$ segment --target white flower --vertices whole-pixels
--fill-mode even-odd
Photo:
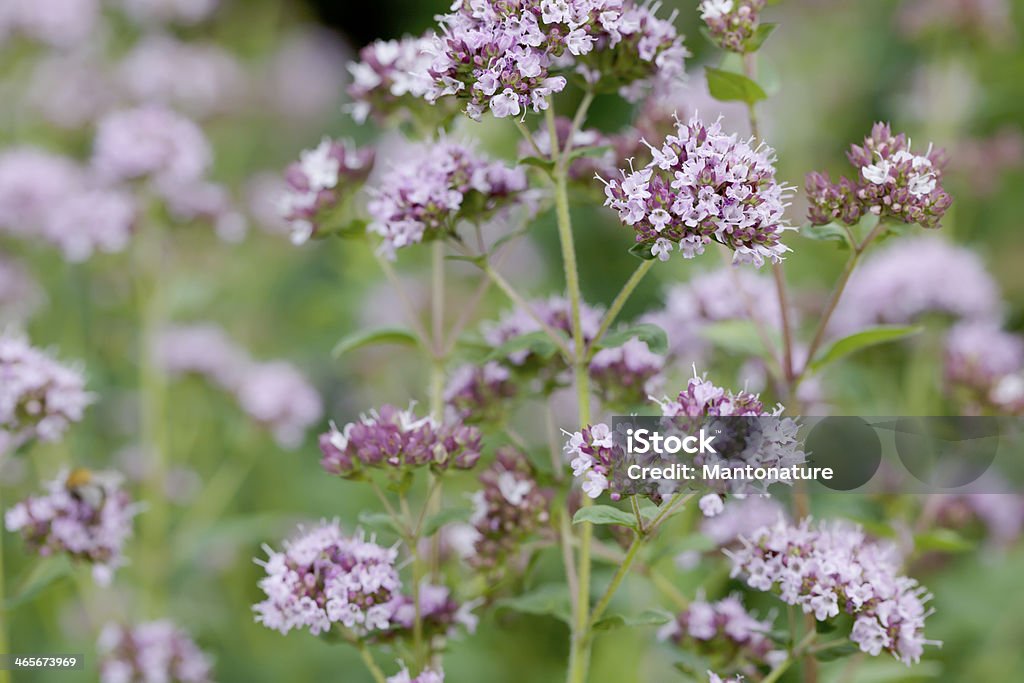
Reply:
[[[699,502],[699,508],[705,517],[712,517],[716,516],[722,512],[725,507],[721,498],[718,494],[711,493],[702,497]]]
[[[330,138],[325,137],[317,148],[303,151],[300,156],[300,167],[307,178],[312,191],[318,191],[332,188],[337,185],[340,166],[338,160],[331,155],[333,143]]]
[[[705,0],[700,4],[701,16],[702,19],[718,19],[729,13],[733,7],[733,0]]]
[[[498,118],[504,118],[510,116],[517,116],[521,113],[521,109],[518,97],[511,88],[505,88],[502,93],[493,97],[490,102],[490,108],[493,114]]]
[[[609,488],[609,483],[606,477],[602,474],[593,470],[586,472],[586,476],[581,489],[592,499],[599,497],[601,493]]]
[[[862,172],[865,179],[874,184],[883,185],[890,180],[889,174],[890,166],[889,161],[883,159],[877,164],[871,164],[863,167]]]
[[[652,247],[652,254],[657,257],[662,261],[667,261],[671,255],[672,247],[672,243],[670,240],[663,238],[659,238]]]
[[[917,196],[922,196],[930,194],[934,189],[936,185],[936,180],[934,175],[930,173],[924,174],[917,174],[909,178],[908,189],[911,194]]]
[[[517,479],[513,473],[508,471],[499,473],[497,480],[498,489],[509,504],[516,506],[520,506],[532,489],[532,485],[530,481]]]

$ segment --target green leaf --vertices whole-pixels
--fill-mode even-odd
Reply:
[[[580,509],[576,512],[573,518],[573,524],[577,524],[585,522],[600,525],[616,524],[632,528],[636,528],[636,519],[633,514],[608,505],[592,505]]]
[[[915,536],[915,549],[923,551],[935,551],[955,553],[973,550],[974,544],[953,530],[938,528]]]
[[[653,243],[647,242],[638,242],[633,244],[628,251],[632,255],[642,260],[653,260],[657,258],[652,252]]]
[[[764,356],[767,352],[756,324],[749,320],[724,320],[706,325],[700,331],[700,335],[716,347],[729,352],[744,355]]]
[[[858,646],[850,640],[813,653],[815,658],[822,662],[832,661],[858,653],[860,650]]]
[[[668,340],[666,332],[659,326],[648,323],[634,325],[606,335],[598,346],[602,348],[613,348],[621,346],[634,337],[646,343],[652,352],[658,354],[666,354],[668,347]]]
[[[70,576],[75,569],[65,555],[59,555],[39,560],[20,582],[15,594],[2,603],[2,610],[6,611],[31,601],[48,587]]]
[[[489,354],[486,360],[498,360],[506,358],[515,352],[528,351],[544,359],[550,358],[558,352],[558,348],[545,331],[537,331],[515,337],[496,348]]]
[[[763,23],[758,26],[753,36],[746,41],[746,48],[747,52],[755,52],[760,49],[766,40],[774,31],[779,26],[775,23]]]
[[[912,336],[921,332],[923,328],[919,326],[906,326],[884,325],[870,328],[839,339],[823,349],[811,363],[808,368],[811,373],[815,373],[828,366],[852,354],[869,347],[902,339]]]
[[[546,584],[519,596],[504,598],[495,603],[496,607],[505,608],[525,614],[551,616],[570,624],[572,620],[569,594],[566,584]]]
[[[423,526],[422,534],[425,538],[431,536],[435,533],[442,527],[452,522],[468,520],[472,512],[469,508],[457,507],[442,509],[442,510],[426,519]]]
[[[549,173],[555,168],[555,162],[551,159],[534,156],[529,156],[518,159],[517,164],[538,168]]]
[[[708,678],[706,673],[711,667],[709,660],[701,655],[687,650],[678,650],[674,652],[675,663],[674,664],[675,668],[684,673],[696,676],[698,680],[704,681]]]
[[[768,97],[760,85],[746,76],[721,69],[706,66],[707,81],[711,95],[719,101],[740,101],[751,105]]]
[[[360,330],[344,338],[336,344],[332,352],[333,357],[337,358],[347,353],[367,346],[381,344],[395,344],[411,346],[417,346],[419,342],[418,338],[412,331],[402,328],[380,328],[372,330]]]
[[[836,241],[840,242],[846,246],[850,246],[850,236],[848,230],[835,221],[824,225],[815,225],[807,224],[800,228],[800,235],[805,238],[820,241]]]
[[[664,611],[652,609],[648,609],[638,615],[628,616],[613,614],[606,616],[595,623],[593,627],[596,630],[610,630],[618,628],[654,625],[662,625],[671,621],[674,617],[669,613]]]

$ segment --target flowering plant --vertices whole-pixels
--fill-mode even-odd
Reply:
[[[611,629],[632,629],[628,642],[651,644],[654,677],[732,683],[877,679],[934,674],[942,659],[945,568],[978,539],[1004,553],[1024,532],[1024,498],[957,492],[927,498],[883,493],[840,503],[797,478],[767,475],[752,486],[735,472],[799,468],[830,455],[805,444],[805,416],[836,414],[873,380],[898,410],[983,416],[1024,414],[1024,343],[983,255],[949,238],[964,149],[943,150],[858,113],[845,175],[810,170],[800,191],[786,180],[846,146],[832,131],[801,158],[779,114],[763,104],[778,87],[764,52],[785,11],[764,0],[704,0],[676,10],[640,0],[457,0],[411,36],[376,41],[348,54],[321,34],[285,44],[263,65],[197,39],[230,2],[157,0],[15,2],[0,12],[0,55],[40,61],[30,80],[59,85],[24,97],[34,123],[0,151],[0,465],[6,537],[0,545],[0,652],[29,640],[6,617],[34,601],[70,599],[73,579],[75,606],[52,624],[96,643],[96,673],[103,683],[198,683],[260,676],[221,636],[244,642],[255,664],[292,647],[312,664],[300,674],[272,666],[275,681],[330,672],[376,683],[440,683],[465,679],[470,650],[476,679],[604,681],[625,648],[600,640]],[[687,462],[719,473],[694,486],[634,481],[624,418],[653,420],[673,439],[700,443]],[[556,640],[555,658],[505,676],[493,633]],[[269,175],[230,155],[244,123],[286,152]],[[38,269],[50,297],[85,312],[48,311],[31,265],[49,258],[61,267]],[[214,288],[244,274],[248,298]],[[684,21],[700,24],[707,46],[679,32]],[[92,313],[102,317],[111,345],[96,343]],[[803,108],[826,117],[825,103],[812,92]],[[6,584],[5,554],[26,578]],[[109,310],[134,303],[128,326]],[[649,453],[648,470],[669,465],[664,453]],[[245,187],[227,179],[245,167]]]

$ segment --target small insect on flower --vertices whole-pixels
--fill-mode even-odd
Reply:
[[[117,472],[78,468],[62,473],[47,485],[47,493],[30,497],[6,511],[5,520],[7,530],[20,533],[30,547],[43,556],[64,552],[72,558],[92,564],[94,580],[101,584],[109,584],[115,570],[126,562],[122,554],[124,544],[132,533],[132,520],[141,508],[133,503],[121,486],[124,478]]]

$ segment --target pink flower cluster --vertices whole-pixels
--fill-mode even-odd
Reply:
[[[411,408],[402,410],[389,404],[361,416],[358,421],[347,424],[341,429],[332,424],[331,429],[320,436],[321,464],[326,472],[348,478],[360,477],[370,468],[381,468],[399,472],[407,468],[427,465],[436,470],[472,468],[480,458],[482,445],[480,430],[456,421],[442,424],[429,417],[418,417]]]
[[[473,494],[474,511],[470,522],[476,531],[472,554],[467,559],[472,566],[485,570],[493,577],[499,576],[516,557],[524,542],[548,524],[551,492],[541,488],[536,479],[536,474],[524,455],[512,448],[498,449],[494,463],[479,476],[483,487]]]
[[[758,620],[747,611],[739,597],[734,595],[715,602],[708,602],[702,598],[693,601],[688,607],[658,631],[658,640],[671,640],[679,646],[694,647],[701,652],[715,645],[725,645],[727,650],[736,653],[737,658],[756,664],[769,663],[780,655],[784,658],[786,653],[777,650],[769,635],[773,628],[772,620]]]
[[[553,296],[545,300],[535,300],[528,302],[530,312],[520,309],[511,310],[502,316],[497,323],[484,323],[483,328],[483,336],[488,343],[496,347],[518,337],[543,330],[538,319],[554,330],[564,332],[567,339],[572,337],[572,313],[571,304],[568,299],[558,296]],[[584,340],[588,342],[595,337],[599,329],[604,312],[602,308],[592,307],[581,301],[580,308],[581,327]],[[510,366],[524,366],[536,360],[535,355],[529,350],[518,350],[511,353],[505,361]]]
[[[87,261],[95,251],[118,252],[126,248],[135,228],[137,209],[134,199],[126,193],[100,182],[69,159],[33,148],[14,148],[0,154],[0,229],[22,238],[38,237],[58,247],[69,262]]]
[[[83,45],[90,37],[101,20],[101,0],[5,0],[0,13],[0,44],[10,34],[16,34],[58,49],[68,49]]]
[[[288,167],[285,174],[287,191],[278,198],[278,207],[280,214],[290,226],[292,243],[304,244],[330,221],[332,211],[345,208],[344,203],[367,178],[372,168],[375,156],[374,150],[366,148],[360,149],[346,141],[335,140],[325,137],[315,149],[302,151],[299,160]]]
[[[60,363],[46,353],[30,345],[25,337],[11,333],[0,334],[0,455],[16,448],[30,440],[55,441],[60,439],[71,423],[80,421],[86,408],[94,398],[85,388],[85,381],[81,371]]]
[[[853,226],[864,215],[869,214],[907,224],[917,224],[926,228],[936,228],[953,200],[941,184],[946,154],[941,150],[933,150],[931,146],[923,156],[912,152],[910,141],[905,134],[893,135],[888,124],[876,123],[862,146],[852,145],[847,157],[858,173],[853,180],[844,177],[834,184],[826,173],[812,172],[806,177],[806,190],[810,204],[809,219],[813,225],[823,225],[836,220]]]
[[[99,122],[94,143],[92,163],[100,177],[115,182],[151,178],[177,183],[195,181],[201,178],[211,163],[211,150],[205,135],[195,123],[167,109],[154,105],[148,105],[135,108],[116,111],[107,115]]]
[[[116,569],[124,564],[123,548],[132,531],[132,520],[139,510],[121,487],[123,477],[115,472],[93,472],[82,469],[62,472],[48,484],[45,494],[30,497],[6,511],[5,524],[8,531],[20,533],[28,545],[43,557],[66,552],[71,558],[91,564],[94,578],[99,584],[109,584]]]
[[[509,167],[498,161],[490,161],[471,148],[449,139],[443,139],[411,150],[384,172],[370,191],[369,212],[372,220],[368,230],[382,237],[381,252],[389,258],[394,259],[396,250],[425,240],[441,237],[454,230],[459,221],[476,221],[493,216],[495,212],[525,199],[524,192],[527,188],[526,174],[522,169]]]
[[[488,110],[498,118],[523,116],[527,111],[539,112],[548,109],[551,96],[566,88],[566,78],[558,74],[575,66],[593,84],[631,86],[638,81],[680,76],[687,53],[671,22],[656,19],[650,7],[639,7],[629,0],[485,0],[455,3],[452,12],[440,17],[441,32],[434,40],[430,73],[434,81],[427,96],[432,102],[446,96],[456,96],[465,101],[466,114],[477,121]]]
[[[295,448],[301,443],[307,429],[322,418],[323,407],[320,395],[298,369],[284,361],[259,362],[250,358],[247,352],[230,339],[220,327],[212,324],[195,324],[167,328],[162,332],[153,351],[157,363],[168,373],[175,376],[194,374],[207,378],[220,388],[234,395],[242,409],[257,422],[269,429],[282,447]]]
[[[589,366],[589,373],[593,381],[594,388],[604,405],[611,407],[630,407],[644,402],[651,395],[661,389],[661,373],[665,364],[664,357],[652,352],[647,343],[637,338],[633,337],[620,346],[602,349],[595,354]]]
[[[489,361],[480,366],[471,364],[461,366],[452,372],[444,393],[444,400],[448,408],[461,420],[468,423],[485,421],[501,414],[501,401],[514,397],[517,393],[517,388],[511,377],[511,371],[497,361]]]
[[[353,101],[351,112],[356,121],[362,123],[371,115],[382,122],[395,116],[411,112],[419,105],[428,106],[425,99],[432,85],[432,78],[428,72],[433,59],[429,51],[434,42],[434,35],[428,34],[421,37],[405,37],[399,40],[377,41],[361,49],[359,55],[360,61],[350,63],[348,67],[352,80],[347,92]]]
[[[167,620],[158,620],[129,627],[118,624],[107,624],[102,630],[98,640],[99,666],[99,678],[102,683],[212,683],[212,661],[194,642],[188,633]]]
[[[749,52],[749,42],[754,36],[760,23],[760,12],[765,8],[766,0],[703,0],[700,5],[701,16],[713,41],[723,49],[739,53]]]
[[[763,265],[765,261],[780,262],[788,249],[780,240],[785,229],[784,214],[788,189],[775,182],[774,151],[763,145],[753,149],[750,141],[740,140],[737,135],[724,135],[719,121],[707,125],[695,115],[688,123],[677,122],[676,134],[668,136],[660,148],[651,147],[653,161],[638,170],[621,171],[622,179],[606,181],[606,205],[618,211],[621,221],[636,231],[636,242],[649,248],[651,255],[667,261],[674,246],[688,259],[701,254],[713,239],[735,251],[734,261]]]
[[[912,322],[927,314],[940,314],[966,321],[1000,320],[1002,304],[998,287],[982,258],[976,252],[933,235],[924,235],[894,241],[871,255],[853,274],[832,317],[830,332],[844,336],[874,324],[903,324]]]
[[[894,548],[868,540],[859,528],[821,523],[813,528],[810,519],[805,519],[795,527],[782,520],[773,525],[763,527],[744,540],[742,549],[724,551],[732,561],[732,577],[743,576],[751,588],[762,591],[776,590],[784,603],[796,606],[823,622],[845,613],[853,616],[854,622],[850,638],[864,652],[875,656],[886,650],[907,665],[919,661],[925,644],[940,644],[923,638],[925,620],[929,612],[924,605],[931,597],[914,579],[900,575],[898,559]]]
[[[401,581],[395,563],[399,554],[396,548],[384,548],[360,533],[350,537],[345,536],[336,521],[323,523],[311,529],[300,529],[301,535],[284,543],[283,552],[265,548],[269,559],[256,562],[265,568],[267,574],[258,584],[268,598],[254,606],[256,621],[283,634],[295,629],[308,629],[314,636],[330,631],[336,623],[363,635],[389,630],[396,610],[401,603]]]

